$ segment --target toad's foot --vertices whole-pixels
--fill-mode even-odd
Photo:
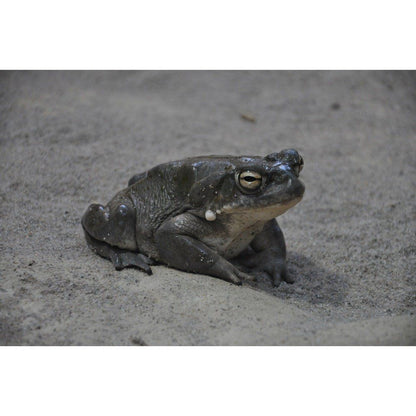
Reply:
[[[113,251],[110,258],[116,270],[121,270],[128,267],[135,267],[150,275],[153,273],[149,265],[154,264],[152,260],[146,256],[140,253],[131,252],[127,251],[121,252]]]

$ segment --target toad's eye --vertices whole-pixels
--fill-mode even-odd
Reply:
[[[245,189],[253,191],[258,189],[261,186],[262,182],[262,177],[259,173],[252,171],[244,171],[240,173],[238,177],[238,181],[241,187]]]

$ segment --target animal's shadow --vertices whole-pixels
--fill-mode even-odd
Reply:
[[[289,252],[287,258],[287,265],[289,274],[296,279],[293,284],[281,283],[279,287],[274,287],[270,279],[260,276],[256,282],[251,282],[249,285],[255,289],[264,291],[277,297],[283,299],[296,299],[308,302],[312,304],[331,304],[335,306],[339,306],[343,304],[349,288],[349,284],[345,276],[330,272],[318,266],[307,257],[295,252]]]

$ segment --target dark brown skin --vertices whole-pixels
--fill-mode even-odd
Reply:
[[[133,266],[151,275],[151,265],[157,262],[182,270],[214,276],[239,285],[242,280],[254,280],[256,273],[268,273],[277,287],[282,280],[293,283],[286,270],[286,249],[283,234],[274,218],[300,201],[304,192],[304,186],[298,177],[303,165],[303,160],[296,150],[289,149],[263,157],[251,156],[211,156],[190,158],[160,165],[131,178],[127,188],[121,191],[105,206],[97,204],[90,205],[82,219],[82,224],[88,244],[95,253],[111,260],[117,270]]]

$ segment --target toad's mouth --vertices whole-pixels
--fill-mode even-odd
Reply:
[[[236,204],[228,204],[223,206],[222,209],[217,211],[218,214],[222,213],[227,214],[250,214],[250,216],[259,220],[268,220],[276,217],[281,215],[301,201],[302,196],[297,196],[299,197],[292,198],[274,203],[275,204],[263,205],[265,206],[260,205],[256,207]]]

